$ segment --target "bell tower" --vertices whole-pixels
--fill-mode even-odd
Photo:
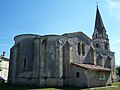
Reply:
[[[110,50],[109,43],[108,34],[107,36],[106,30],[101,17],[98,7],[98,6],[97,4],[96,17],[95,22],[94,31],[92,37],[94,46],[97,48],[108,50]]]

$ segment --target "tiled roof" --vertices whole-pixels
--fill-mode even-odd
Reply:
[[[72,63],[72,64],[77,66],[80,67],[90,70],[103,71],[112,71],[112,69],[106,68],[100,66],[88,64],[82,64],[76,63]]]
[[[5,61],[9,61],[9,59],[5,57],[1,56],[0,55],[0,59]]]

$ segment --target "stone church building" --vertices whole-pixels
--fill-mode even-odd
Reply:
[[[92,37],[92,39],[90,38],[82,32],[66,33],[62,35],[43,35],[45,36],[30,34],[24,34],[16,36],[15,36],[14,40],[15,42],[14,46],[10,49],[10,59],[9,72],[8,81],[10,84],[17,85],[36,85],[40,87],[49,87],[70,86],[87,87],[91,87],[102,86],[111,85],[112,80],[114,80],[115,76],[115,61],[114,52],[110,51],[110,47],[108,35],[107,36],[106,30],[101,17],[98,7],[97,6],[94,31]]]

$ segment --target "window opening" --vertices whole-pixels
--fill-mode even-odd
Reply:
[[[78,41],[78,55],[82,54],[81,53],[80,47],[80,43]]]
[[[85,53],[85,44],[83,42],[82,47],[82,54],[84,57]]]
[[[99,46],[99,44],[96,44],[97,49]]]
[[[97,39],[97,34],[95,34],[96,36]]]
[[[104,72],[100,72],[99,75],[99,80],[105,80],[105,73]]]
[[[79,72],[76,72],[76,77],[79,78]]]
[[[26,68],[26,58],[24,58],[24,68]]]

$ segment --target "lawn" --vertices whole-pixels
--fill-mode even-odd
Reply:
[[[113,86],[107,87],[101,87],[93,88],[83,89],[71,87],[57,88],[44,88],[32,87],[28,86],[30,87],[26,86],[13,86],[6,84],[0,84],[0,90],[91,90],[89,89],[94,90],[120,90],[120,82],[115,82],[111,85]]]

